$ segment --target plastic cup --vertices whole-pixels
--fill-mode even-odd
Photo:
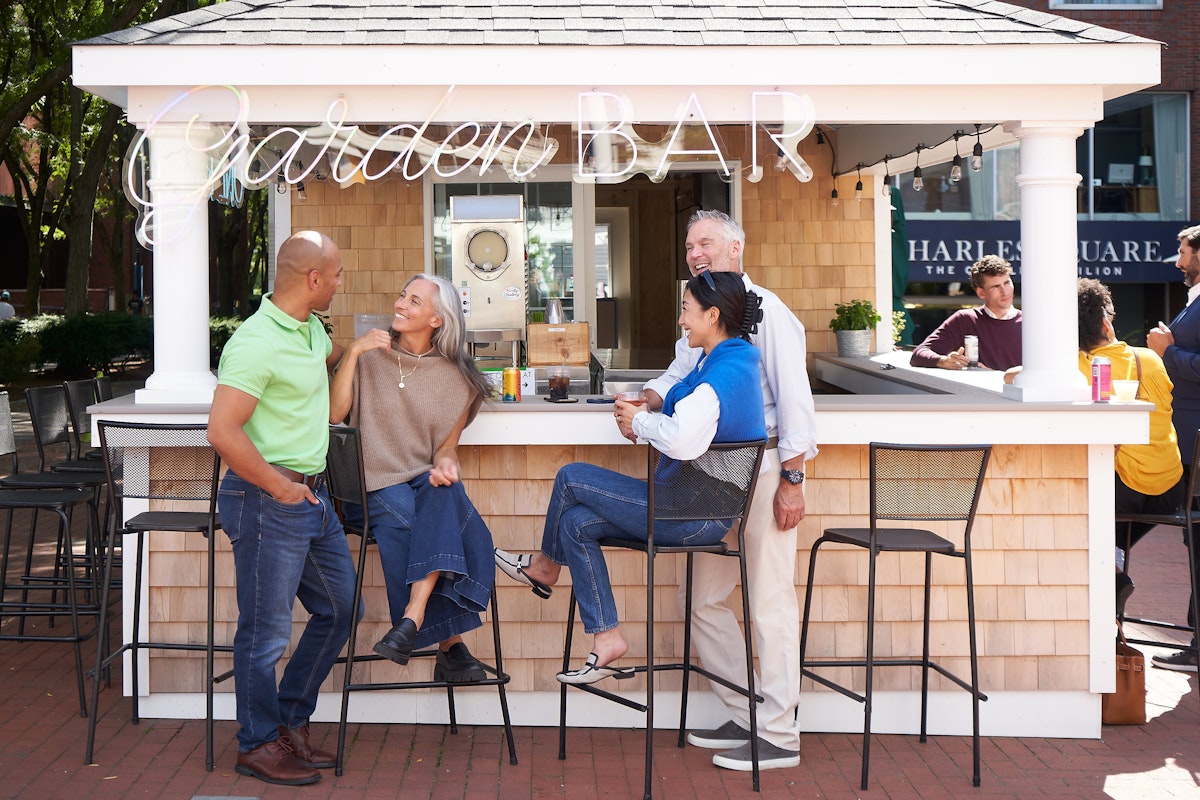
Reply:
[[[549,398],[553,401],[564,401],[568,399],[570,382],[571,368],[566,366],[555,366],[547,368],[547,375],[549,391]]]
[[[1113,380],[1112,384],[1114,396],[1114,400],[1119,403],[1130,403],[1135,401],[1139,385],[1139,381],[1135,380]]]
[[[638,390],[636,391],[630,391],[620,392],[616,394],[616,398],[622,401],[635,405],[645,405],[647,401],[644,390]]]

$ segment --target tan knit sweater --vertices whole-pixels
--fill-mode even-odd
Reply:
[[[445,442],[458,420],[474,399],[475,391],[463,377],[456,366],[435,351],[418,359],[402,351],[374,349],[358,357],[353,384],[353,402],[350,414],[350,425],[360,428],[367,490],[371,491],[405,482],[432,468],[434,452]],[[401,377],[397,357],[403,368],[404,389],[398,387]]]

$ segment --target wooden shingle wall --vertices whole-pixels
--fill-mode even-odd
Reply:
[[[974,533],[976,594],[982,682],[985,691],[1086,691],[1088,684],[1086,446],[998,446],[994,452]],[[642,477],[646,455],[640,446],[471,446],[459,451],[467,490],[502,548],[525,552],[539,547],[547,503],[557,468],[574,460],[592,463]],[[546,601],[497,572],[505,663],[514,691],[557,690],[568,597],[569,572],[564,571],[564,581]],[[803,600],[809,548],[824,527],[863,524],[867,506],[868,449],[862,445],[826,445],[810,466],[806,487],[809,515],[801,526],[797,560],[797,591]],[[158,535],[150,562],[152,635],[204,641],[204,543],[201,537]],[[861,656],[865,629],[867,559],[862,551],[824,548],[815,588],[812,655]],[[879,656],[919,652],[923,565],[921,558],[886,553],[880,560],[877,647]],[[936,560],[932,610],[933,650],[950,666],[965,670],[967,647],[962,563],[957,560]],[[644,563],[641,554],[620,552],[608,556],[623,632],[631,645],[630,662],[644,653]],[[682,627],[674,590],[681,564],[665,557],[658,565],[658,654],[676,654],[682,647]],[[154,692],[202,692],[202,654],[156,653],[151,674]],[[376,555],[369,554],[365,618],[359,630],[358,653],[366,653],[389,626],[386,598]],[[217,642],[231,642],[237,617],[232,558],[226,537],[218,535]],[[423,658],[402,669],[386,663],[365,665],[358,677],[391,680],[430,674],[432,660]],[[878,673],[878,689],[914,689],[919,679],[915,671],[892,669]],[[472,651],[487,659],[491,655],[490,626],[466,636]],[[579,627],[574,658],[583,659],[590,640]],[[342,672],[337,667],[322,691],[338,691]],[[296,604],[294,637],[298,637],[306,614]],[[230,657],[217,655],[217,672],[230,667]],[[621,690],[639,690],[640,680],[622,682]],[[230,682],[217,690],[232,691]]]

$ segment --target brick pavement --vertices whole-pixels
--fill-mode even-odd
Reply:
[[[236,724],[222,720],[216,724],[217,768],[204,771],[204,721],[151,720],[129,723],[129,703],[112,690],[102,694],[95,765],[82,764],[87,722],[78,716],[69,644],[0,642],[0,798],[67,800],[114,798],[303,798],[307,800],[371,800],[378,798],[548,799],[593,800],[640,797],[642,780],[641,732],[634,730],[574,729],[569,732],[567,760],[558,761],[556,728],[516,728],[519,765],[509,765],[500,728],[461,726],[456,736],[445,725],[351,724],[345,775],[336,778],[330,769],[319,784],[297,788],[272,786],[234,773]],[[1104,727],[1102,740],[984,738],[982,787],[970,787],[970,740],[963,737],[933,737],[923,745],[913,736],[889,735],[874,738],[870,790],[858,791],[860,735],[804,734],[800,767],[763,772],[761,796],[751,792],[749,776],[712,767],[709,752],[691,747],[676,749],[670,731],[659,732],[655,764],[656,798],[765,798],[873,798],[895,800],[926,798],[1141,800],[1200,797],[1200,705],[1195,676],[1148,670],[1150,721],[1144,726]],[[1162,530],[1139,544],[1132,569],[1138,585],[1128,611],[1153,618],[1182,618],[1187,593],[1183,547],[1176,533]],[[336,725],[315,722],[312,733],[325,748],[336,748]]]

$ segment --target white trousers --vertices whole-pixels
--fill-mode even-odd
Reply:
[[[800,680],[799,643],[800,610],[795,583],[797,528],[781,532],[774,520],[773,499],[781,477],[778,450],[766,450],[746,527],[746,557],[754,644],[759,661],[756,691],[766,699],[757,709],[758,736],[776,746],[789,751],[799,751],[799,724],[795,716],[799,700]],[[740,579],[737,559],[698,553],[694,562],[692,619],[694,649],[706,668],[740,686],[747,685],[743,637],[737,619],[726,603]],[[711,689],[727,708],[732,719],[744,729],[750,730],[748,699],[714,682]],[[679,603],[684,608],[684,585],[680,586]]]

